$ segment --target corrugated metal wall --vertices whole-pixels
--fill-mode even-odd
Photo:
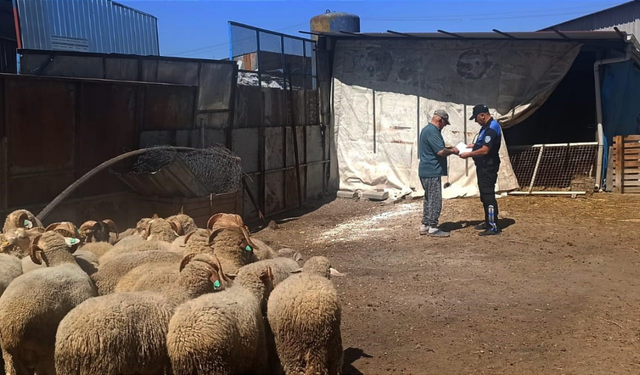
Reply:
[[[116,53],[146,55],[159,55],[157,24],[157,18],[109,0],[15,0],[18,8],[22,48],[48,50],[70,50],[103,53]]]
[[[621,31],[633,34],[640,37],[640,2],[631,2],[599,12],[553,26],[562,31],[576,31],[599,30],[613,30],[613,27],[618,27]]]

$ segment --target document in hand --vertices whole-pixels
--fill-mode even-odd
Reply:
[[[472,149],[467,147],[467,145],[462,142],[459,142],[455,147],[459,150],[460,154],[467,152],[471,152],[472,150]]]

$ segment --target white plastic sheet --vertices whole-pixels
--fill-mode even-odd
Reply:
[[[385,189],[396,195],[422,190],[418,176],[418,133],[430,120],[435,109],[442,108],[449,112],[451,125],[442,130],[447,145],[454,145],[461,141],[471,143],[481,127],[469,119],[474,104],[485,103],[504,128],[513,126],[522,121],[542,105],[568,71],[580,49],[580,45],[572,42],[516,41],[458,41],[362,40],[339,40],[336,45],[334,64],[334,140],[336,147],[340,189],[351,190]],[[451,155],[449,159],[449,181],[452,185],[443,191],[444,198],[478,195],[474,163]],[[503,138],[500,154],[501,162],[496,191],[506,191],[518,188]]]

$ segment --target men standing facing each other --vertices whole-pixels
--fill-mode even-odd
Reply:
[[[420,160],[419,167],[419,175],[422,186],[425,192],[424,199],[422,224],[420,230],[420,235],[428,235],[438,237],[448,237],[449,233],[437,229],[442,207],[442,190],[441,177],[447,175],[447,156],[460,153],[456,148],[445,148],[445,144],[441,132],[444,127],[449,124],[449,114],[440,108],[434,112],[431,122],[421,130],[420,136],[419,149]]]
[[[484,230],[478,234],[481,236],[500,234],[501,230],[497,225],[498,213],[498,206],[495,194],[495,186],[500,163],[499,151],[501,144],[501,128],[498,122],[492,118],[486,105],[480,104],[473,107],[473,114],[470,120],[475,120],[481,127],[476,142],[467,146],[473,149],[471,152],[466,152],[459,155],[463,159],[472,157],[476,166],[476,171],[480,197],[484,207],[485,217],[485,221],[476,227],[477,230]]]

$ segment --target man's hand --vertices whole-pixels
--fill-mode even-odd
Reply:
[[[468,148],[473,148],[474,147],[474,143],[470,143],[468,144],[467,145]]]
[[[463,159],[466,159],[470,157],[471,153],[470,152],[466,152],[458,155]]]
[[[455,147],[454,146],[451,150],[452,153],[458,155],[459,155],[460,151]]]

